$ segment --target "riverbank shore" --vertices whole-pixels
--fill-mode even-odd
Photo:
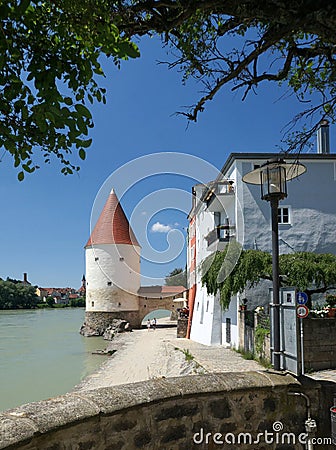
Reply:
[[[107,346],[107,350],[117,350],[114,354],[94,373],[83,380],[80,384],[75,387],[74,391],[82,391],[158,378],[180,376],[212,372],[265,370],[258,362],[245,360],[238,354],[221,346],[215,347],[210,347],[185,339],[176,339],[176,327],[171,327],[172,322],[167,319],[160,319],[156,330],[143,329],[117,335]]]

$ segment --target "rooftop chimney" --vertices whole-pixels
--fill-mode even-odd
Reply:
[[[320,154],[328,154],[330,153],[329,132],[329,124],[328,120],[324,120],[326,119],[320,121],[319,127],[317,131],[317,153]]]

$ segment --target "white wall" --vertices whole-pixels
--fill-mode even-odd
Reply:
[[[86,294],[87,300],[86,311],[100,311],[133,310],[138,309],[137,293],[140,286],[140,248],[131,245],[121,244],[102,244],[86,248],[86,272],[87,290]]]
[[[214,247],[208,248],[205,236],[215,227],[214,214],[206,209],[206,205],[204,202],[198,211],[196,219],[196,262],[197,268],[196,273],[197,285],[190,338],[206,345],[222,345],[224,339],[222,321],[226,317],[223,313],[219,300],[219,295],[216,296],[207,294],[206,287],[203,287],[201,282],[202,274],[201,268],[203,260],[212,254],[217,249]],[[235,201],[230,201],[230,207],[225,210],[225,216],[228,216],[231,224],[235,224]],[[233,329],[234,324],[232,327],[232,335],[238,335],[238,331]]]
[[[279,224],[280,253],[285,253],[303,251],[322,253],[336,253],[336,204],[334,200],[336,193],[336,176],[335,163],[322,158],[318,160],[305,160],[303,155],[300,161],[307,167],[307,172],[298,178],[287,183],[288,197],[280,202],[279,207],[289,207],[291,212],[291,225]],[[259,249],[269,251],[271,250],[271,219],[269,202],[260,199],[260,186],[248,185],[242,182],[238,193],[238,197],[243,207],[244,221],[244,249],[253,248],[255,241]],[[240,178],[252,168],[252,162],[238,162]]]
[[[222,313],[222,341],[223,345],[229,345],[234,348],[238,349],[239,345],[239,341],[238,318],[238,307],[239,299],[237,296],[233,296],[230,303],[229,308]],[[227,319],[230,319],[231,323],[230,330],[231,328],[231,338],[230,342],[226,342],[227,323]]]
[[[190,338],[195,341],[207,345],[219,345],[222,343],[221,324],[221,308],[218,299],[212,295],[208,295],[205,287],[202,287],[201,283],[198,283],[197,286],[195,302],[192,323]]]

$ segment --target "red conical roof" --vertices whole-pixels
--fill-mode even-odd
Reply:
[[[98,244],[125,244],[139,246],[136,238],[125,214],[113,189],[112,190],[106,202],[97,222],[85,247],[86,247]]]

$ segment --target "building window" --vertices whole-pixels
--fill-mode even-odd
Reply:
[[[279,208],[278,209],[278,223],[281,224],[290,224],[290,208],[288,207],[281,207]]]
[[[220,226],[221,224],[221,213],[219,212],[214,212],[214,223],[215,227]]]
[[[91,304],[92,307],[94,307],[94,301],[92,301]]]
[[[197,302],[197,307],[196,309],[198,312],[199,308],[199,302]]]
[[[260,168],[261,164],[253,163],[251,163],[251,168],[252,170],[256,170],[256,169]]]
[[[95,257],[95,261],[98,261],[99,259],[99,257]]]
[[[124,257],[120,257],[119,259],[121,262],[124,261]]]
[[[207,300],[206,308],[206,312],[208,312],[209,308],[209,300]]]
[[[110,281],[108,282],[107,283],[108,286],[112,286],[112,282]]]

